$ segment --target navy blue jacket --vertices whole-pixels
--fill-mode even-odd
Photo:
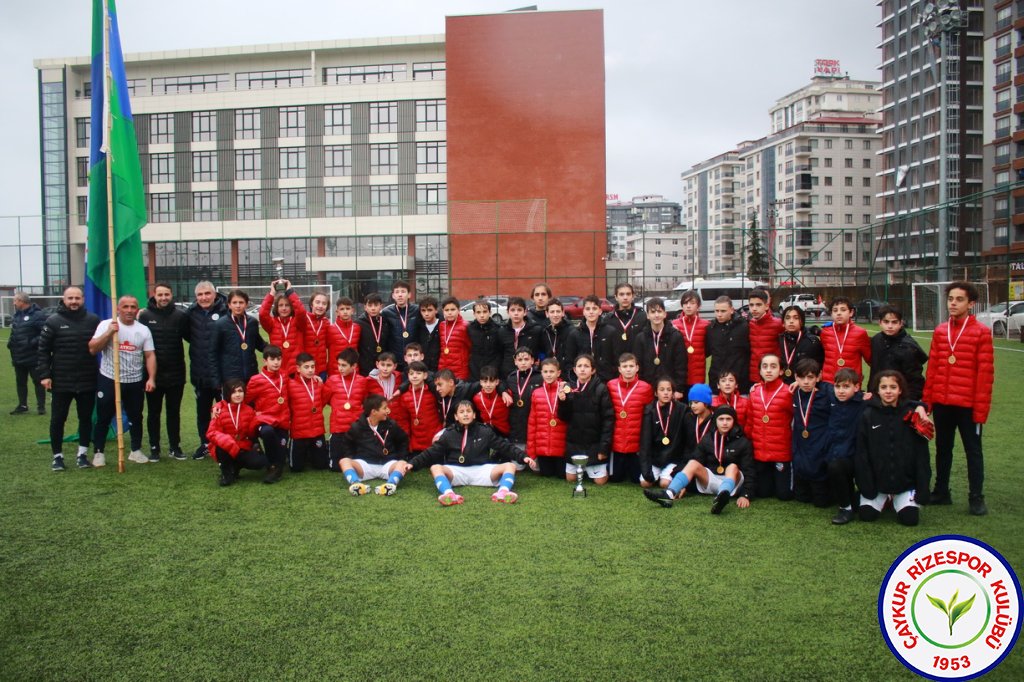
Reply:
[[[188,307],[187,314],[189,323],[185,340],[189,342],[189,368],[191,384],[198,388],[216,389],[220,388],[218,367],[219,363],[218,358],[213,351],[213,327],[216,322],[228,315],[227,300],[223,294],[217,293],[210,307],[204,310],[195,302]]]
[[[794,476],[809,481],[824,481],[827,477],[827,460],[831,437],[829,422],[831,406],[835,399],[832,383],[819,382],[811,400],[810,395],[798,389],[792,395],[794,410],[792,441],[792,464]],[[804,424],[801,410],[808,412],[808,424]],[[807,438],[802,437],[805,430],[809,433]]]
[[[257,350],[261,352],[267,343],[260,334],[260,323],[254,316],[245,315],[247,320],[244,326],[244,336],[245,349],[241,348],[243,340],[238,330],[244,325],[239,321],[237,327],[231,315],[226,315],[217,320],[213,327],[213,352],[218,361],[216,378],[219,387],[228,379],[237,378],[246,382],[260,371],[256,355]],[[293,367],[287,371],[294,371]]]
[[[15,311],[12,316],[11,331],[7,347],[10,351],[13,365],[21,367],[34,367],[38,361],[38,342],[47,318],[46,314],[33,302],[26,310]]]

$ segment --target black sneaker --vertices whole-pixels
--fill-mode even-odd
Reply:
[[[207,445],[201,444],[192,455],[192,460],[201,460],[207,457],[209,453],[208,452]]]
[[[665,508],[671,508],[674,502],[668,491],[660,489],[646,489],[643,491],[646,498],[660,505]]]
[[[231,464],[221,464],[220,467],[221,475],[217,483],[222,487],[226,487],[231,485],[236,482],[236,476],[234,468]]]
[[[27,413],[29,408],[25,405],[19,405],[13,410],[8,414],[13,415],[23,414]]]
[[[90,463],[86,454],[82,454],[77,457],[77,464],[78,468],[83,469],[93,468],[93,465]]]
[[[158,463],[160,460],[160,446],[151,446],[149,455],[148,456],[148,463]]]
[[[721,513],[728,503],[731,495],[731,491],[725,490],[721,490],[716,496],[711,508],[711,513],[717,515]]]
[[[40,415],[45,415],[47,414],[45,406],[39,406],[37,409],[37,414]]]
[[[61,472],[65,471],[65,468],[62,456],[58,455],[53,458],[53,461],[51,466],[51,470],[55,472]]]
[[[927,504],[939,506],[946,506],[953,504],[949,489],[943,490],[936,489],[931,492]]]
[[[172,447],[169,451],[169,456],[176,460],[183,461],[187,460],[187,457],[179,447]]]
[[[854,519],[854,513],[852,509],[839,509],[836,515],[831,519],[831,523],[835,525],[844,525],[850,522]]]
[[[969,514],[977,516],[984,516],[988,512],[983,495],[969,497]]]
[[[262,481],[264,484],[273,484],[281,480],[283,473],[283,468],[278,465],[270,465],[266,471],[266,474]]]

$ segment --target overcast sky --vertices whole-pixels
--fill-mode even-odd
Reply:
[[[877,79],[880,10],[872,0],[724,0],[709,3],[692,0],[607,0],[601,4],[577,0],[550,0],[537,4],[540,10],[603,8],[605,25],[607,116],[607,192],[625,199],[642,194],[660,194],[678,202],[682,196],[679,173],[704,159],[734,148],[738,141],[763,137],[769,130],[768,108],[779,98],[809,82],[815,58],[836,58],[853,79]],[[345,0],[178,0],[168,3],[145,0],[119,0],[118,11],[124,52],[134,52],[248,44],[418,34],[443,33],[445,15],[500,12],[524,6],[529,2],[482,0],[376,0],[368,3]],[[0,119],[7,162],[0,166],[0,216],[40,214],[37,79],[33,58],[88,55],[90,48],[90,0],[44,0],[36,2],[5,2],[0,14],[0,71],[5,93]],[[10,221],[2,221],[0,244],[11,244]]]

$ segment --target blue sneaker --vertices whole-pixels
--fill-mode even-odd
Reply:
[[[93,468],[93,465],[89,461],[86,455],[82,454],[77,457],[77,464],[78,468],[83,469]]]
[[[53,461],[51,466],[51,470],[55,472],[62,472],[66,470],[64,464],[62,455],[58,455],[53,457]]]

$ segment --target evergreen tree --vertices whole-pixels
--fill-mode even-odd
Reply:
[[[764,247],[758,227],[758,221],[757,216],[755,213],[751,219],[749,230],[747,273],[751,278],[766,278],[769,274],[769,268],[768,255]]]

